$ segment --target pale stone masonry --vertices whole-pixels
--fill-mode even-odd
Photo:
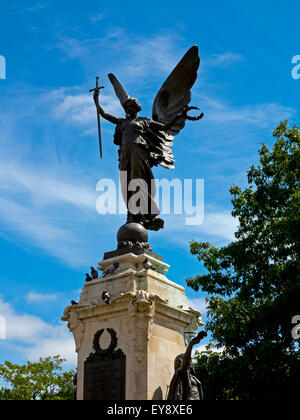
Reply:
[[[99,263],[99,269],[103,271],[113,263],[119,260],[120,265],[113,275],[103,276],[84,285],[78,305],[70,306],[66,308],[62,319],[68,322],[68,326],[74,336],[78,360],[77,396],[78,400],[83,400],[84,362],[93,350],[93,342],[95,333],[101,329],[112,328],[117,332],[118,346],[126,355],[126,400],[158,400],[166,398],[167,390],[174,372],[174,360],[177,355],[185,352],[187,332],[196,331],[201,324],[201,314],[188,306],[184,287],[169,280],[165,275],[170,266],[151,255],[129,253],[104,260]],[[100,339],[101,347],[105,348],[109,345],[110,337],[106,331]],[[108,291],[112,298],[109,305],[105,304],[101,297],[104,290]],[[144,269],[142,263],[147,258],[157,270]]]

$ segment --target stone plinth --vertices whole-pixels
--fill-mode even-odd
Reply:
[[[104,270],[116,261],[120,263],[119,267],[113,274],[85,283],[81,295],[79,304],[66,308],[62,319],[68,322],[69,329],[73,332],[78,354],[78,384],[77,395],[79,400],[83,400],[84,362],[93,351],[93,342],[96,332],[102,329],[112,328],[116,333],[118,340],[118,346],[126,356],[126,400],[138,400],[165,399],[168,387],[174,372],[174,359],[179,354],[185,352],[186,345],[184,332],[197,330],[201,324],[201,314],[188,306],[184,288],[169,280],[165,275],[169,266],[156,258],[148,255],[137,255],[131,253],[104,260],[99,263],[99,269]],[[105,289],[112,296],[110,305],[105,304],[100,296]],[[149,269],[144,269],[142,264],[146,257],[156,267],[156,271]],[[109,336],[104,333],[100,340],[102,348],[106,348],[109,344]]]

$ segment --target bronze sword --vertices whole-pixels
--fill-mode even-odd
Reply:
[[[97,114],[98,130],[99,140],[100,156],[102,160],[102,146],[101,133],[100,120],[100,116],[97,108]],[[104,87],[105,86],[100,86],[99,88],[99,77],[96,77],[96,88],[94,89],[90,89],[89,92],[93,92],[97,90],[99,92],[101,88],[102,90]]]

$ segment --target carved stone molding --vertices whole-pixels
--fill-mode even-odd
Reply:
[[[138,363],[141,363],[144,359],[147,352],[147,344],[149,340],[153,323],[153,319],[155,312],[155,303],[152,295],[143,290],[137,290],[139,291],[122,294],[116,301],[128,301],[129,306],[128,307],[130,316],[134,321],[131,335],[131,339],[133,347],[133,353]]]
[[[199,327],[204,325],[202,321],[201,314],[201,313],[191,308],[189,308],[186,312],[190,313],[191,315],[191,320],[189,324],[185,327],[184,332],[184,341],[187,346],[192,338],[192,334],[186,334],[189,333],[196,333]]]
[[[154,313],[154,302],[151,298],[150,294],[143,290],[138,290],[135,295],[135,296],[132,301],[132,304],[134,308],[134,312],[138,313],[142,313],[147,316],[152,317],[153,317]]]
[[[62,318],[63,321],[67,321],[67,324],[68,328],[73,334],[75,342],[76,350],[77,354],[79,352],[84,335],[85,329],[84,323],[79,319],[79,316],[75,309],[71,309],[71,307],[69,307],[65,309],[64,314]]]
[[[131,315],[134,319],[134,328],[132,338],[133,345],[133,349],[137,362],[141,363],[144,359],[147,353],[147,344],[150,338],[151,331],[153,324],[153,319],[155,312],[155,305],[153,300],[147,292],[143,290],[138,290],[132,300],[131,305]]]

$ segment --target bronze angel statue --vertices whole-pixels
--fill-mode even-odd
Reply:
[[[187,114],[190,109],[199,109],[195,107],[188,106],[191,100],[191,89],[195,82],[200,62],[197,46],[193,46],[187,52],[168,77],[157,94],[153,104],[152,118],[140,117],[139,113],[142,108],[137,99],[130,97],[122,85],[113,74],[107,75],[126,114],[125,118],[113,116],[105,111],[99,102],[99,86],[94,91],[94,99],[97,109],[98,115],[116,125],[114,143],[119,146],[119,167],[120,173],[126,173],[126,180],[121,178],[122,194],[128,210],[127,223],[133,222],[141,224],[147,230],[158,230],[164,226],[163,220],[158,217],[159,210],[155,202],[155,185],[152,167],[160,165],[168,169],[174,169],[174,160],[172,152],[173,138],[183,129],[186,120],[198,120],[203,117],[203,113],[196,117],[192,117]],[[130,200],[134,193],[129,185],[134,181],[143,181],[139,184],[139,207],[142,211],[131,211]]]

